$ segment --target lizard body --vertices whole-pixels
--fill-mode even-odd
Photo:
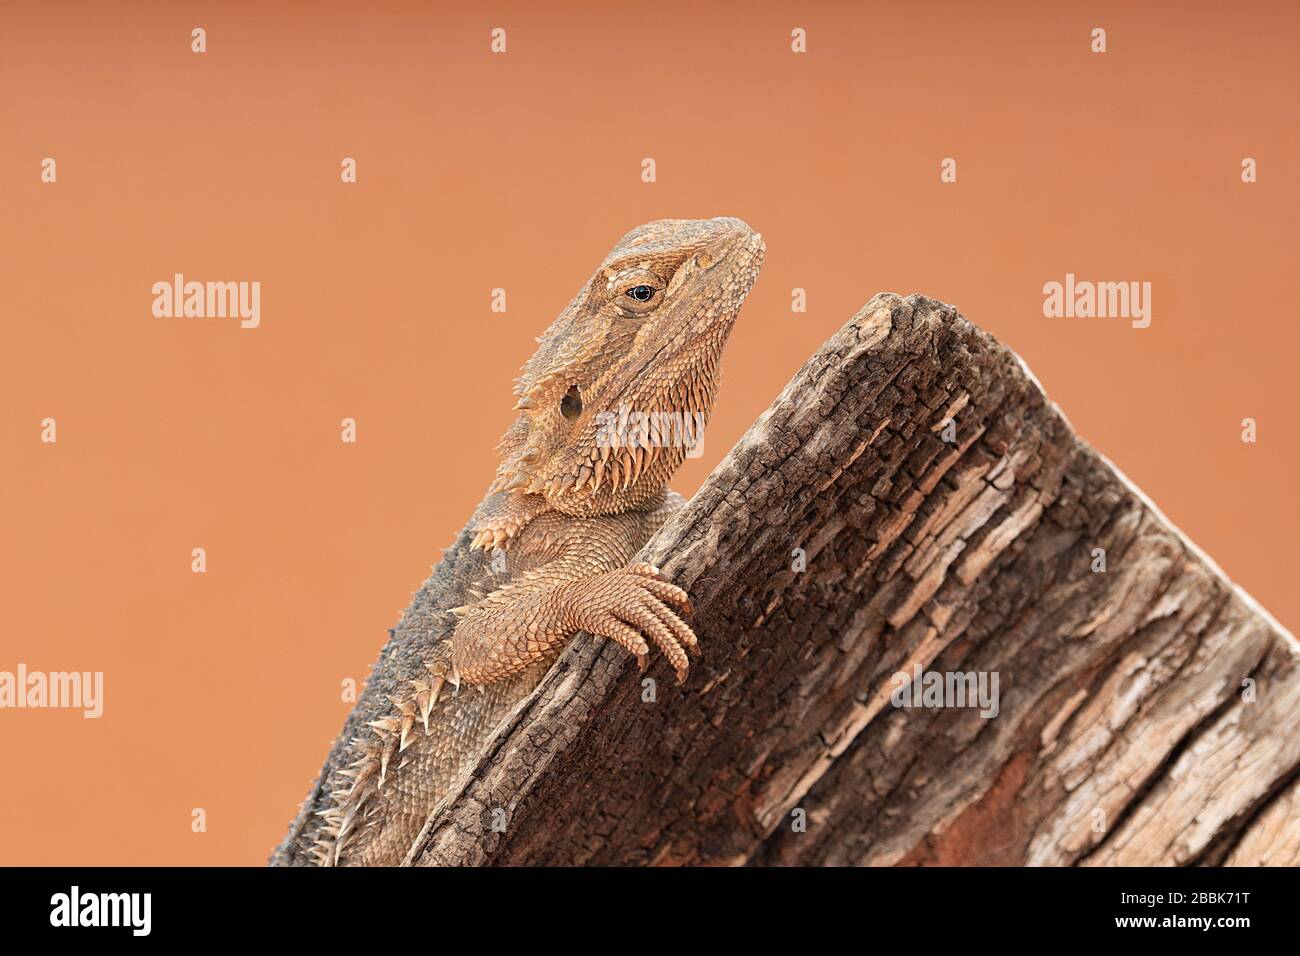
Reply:
[[[617,641],[647,666],[652,646],[662,653],[682,681],[699,641],[681,615],[691,612],[688,595],[633,557],[683,500],[666,487],[707,418],[715,396],[721,352],[765,255],[761,237],[738,219],[652,221],[626,234],[539,341],[516,386],[518,416],[500,443],[501,463],[487,496],[402,617],[314,789],[272,862],[281,865],[393,865],[403,863],[430,813],[494,729],[537,685],[568,640],[579,630]]]

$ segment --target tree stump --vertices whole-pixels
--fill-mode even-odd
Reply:
[[[1294,864],[1300,861],[1300,681],[1295,640],[1188,541],[1104,458],[1080,440],[1017,356],[947,306],[919,296],[878,295],[814,355],[689,502],[642,553],[692,594],[704,654],[680,687],[660,663],[643,676],[619,647],[579,637],[481,752],[477,764],[432,814],[407,861],[417,865],[554,864],[738,865],[900,864]],[[973,706],[896,707],[907,677],[931,673],[997,680],[996,716]]]

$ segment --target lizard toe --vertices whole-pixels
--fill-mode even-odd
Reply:
[[[588,627],[591,632],[613,640],[638,659],[639,666],[643,671],[648,665],[650,647],[639,632],[625,622],[610,614]]]
[[[689,669],[687,653],[675,637],[673,632],[649,606],[649,602],[654,602],[654,598],[649,598],[646,606],[631,606],[621,610],[621,617],[651,639],[675,670],[679,683],[683,681]]]
[[[667,581],[660,579],[648,579],[641,582],[643,588],[664,603],[677,607],[688,614],[693,614],[693,608],[688,594],[681,588]]]
[[[653,601],[648,606],[662,624],[669,629],[673,637],[685,650],[688,655],[698,657],[701,653],[698,639],[691,627],[682,620],[671,608],[661,601]]]

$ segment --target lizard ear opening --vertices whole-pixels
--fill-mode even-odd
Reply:
[[[582,414],[583,404],[578,387],[573,384],[562,398],[560,409],[564,418],[570,421],[574,421]]]

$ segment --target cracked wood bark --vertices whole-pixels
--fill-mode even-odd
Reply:
[[[1293,864],[1300,861],[1300,678],[1294,639],[1237,588],[1100,455],[1080,441],[1015,355],[945,305],[917,296],[879,295],[815,354],[694,497],[642,552],[692,594],[705,653],[682,688],[657,664],[657,699],[643,702],[643,677],[618,648],[579,638],[485,748],[475,768],[437,807],[407,861],[419,864]],[[890,704],[893,673],[927,670],[998,673],[1001,710],[989,720],[973,709],[899,709]],[[806,833],[790,826],[796,807],[806,812]],[[796,548],[806,551],[806,571],[791,570]],[[1092,570],[1098,549],[1105,550],[1105,572]]]

